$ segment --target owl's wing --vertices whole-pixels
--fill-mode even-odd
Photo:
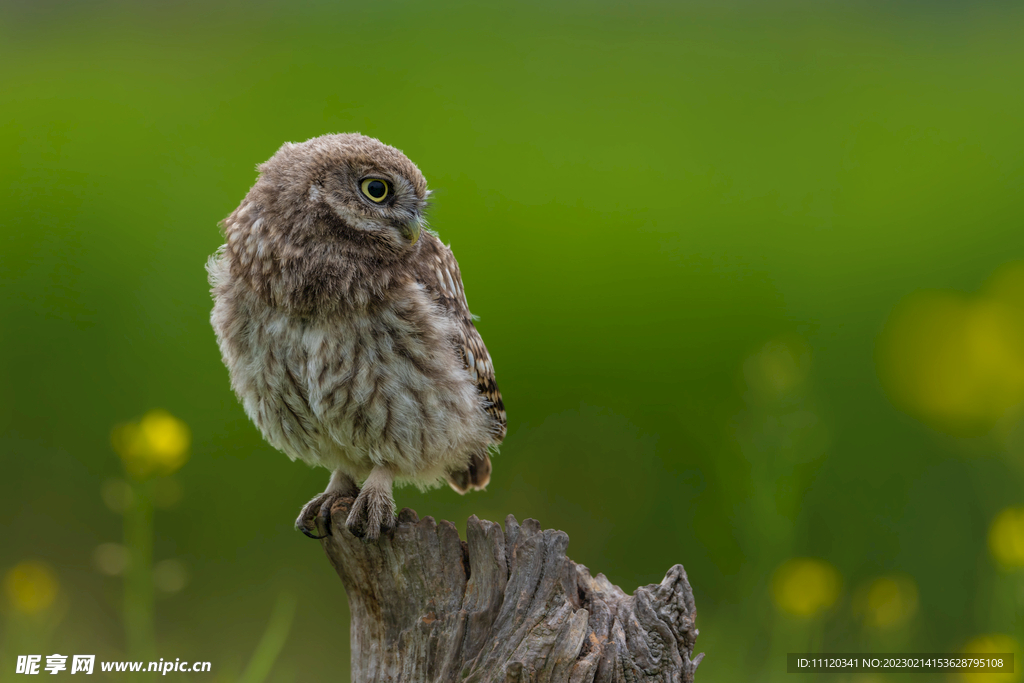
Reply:
[[[435,302],[443,308],[456,321],[458,332],[457,346],[465,367],[475,381],[478,391],[487,399],[486,410],[496,423],[495,444],[500,443],[506,435],[506,415],[501,395],[495,380],[494,368],[483,340],[474,325],[468,306],[458,264],[450,249],[432,234],[424,233],[422,239],[423,256],[417,274],[418,280],[430,294]]]

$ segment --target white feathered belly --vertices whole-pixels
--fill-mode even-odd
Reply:
[[[493,439],[494,426],[484,410],[484,402],[452,345],[453,323],[437,311],[418,287],[410,287],[407,296],[377,310],[346,312],[319,319],[302,319],[263,305],[248,305],[234,296],[218,297],[212,318],[234,388],[251,420],[259,427],[267,441],[294,459],[342,471],[356,478],[365,477],[375,465],[392,465],[397,478],[428,487],[453,469],[463,469],[472,453],[485,451]]]

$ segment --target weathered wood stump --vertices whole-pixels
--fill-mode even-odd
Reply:
[[[503,530],[497,523],[469,518],[465,543],[452,523],[427,517],[420,521],[410,508],[399,512],[397,528],[374,543],[365,543],[345,530],[344,522],[353,499],[342,499],[334,504],[332,534],[321,542],[345,587],[351,611],[351,682],[543,682],[597,683],[635,681],[691,682],[703,655],[692,656],[696,636],[694,598],[682,565],[671,567],[661,583],[638,588],[632,596],[565,556],[569,538],[563,531],[541,530],[538,522],[529,518],[520,526],[510,514]]]

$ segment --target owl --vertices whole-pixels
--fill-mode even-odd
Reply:
[[[221,224],[226,241],[206,264],[214,302],[211,319],[234,392],[266,441],[291,458],[333,471],[326,491],[309,502],[300,513],[295,526],[314,539],[330,533],[330,506],[343,495],[355,499],[345,523],[350,532],[371,542],[394,525],[393,483],[414,483],[423,489],[446,480],[459,493],[486,487],[492,470],[489,456],[506,434],[506,416],[490,356],[469,311],[459,267],[452,253],[426,225],[427,183],[418,168],[400,151],[361,134],[333,134],[283,146],[259,168],[259,178],[239,206]]]

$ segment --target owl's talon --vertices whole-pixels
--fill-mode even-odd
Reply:
[[[295,528],[308,537],[317,540],[321,540],[331,535],[331,509],[334,503],[345,494],[340,491],[329,491],[316,496],[304,506],[295,522]]]
[[[295,522],[295,528],[310,538],[318,540],[325,538],[329,533],[329,525],[327,534],[317,535],[320,530],[317,518],[321,513],[324,500],[329,495],[325,493],[319,495],[307,503],[300,512]]]
[[[315,534],[304,528],[301,528],[300,531],[309,538],[316,540],[321,540],[328,537],[330,534],[319,535]]]
[[[341,495],[334,495],[326,498],[322,504],[318,515],[315,520],[317,524],[317,530],[323,532],[324,537],[332,535],[332,516],[331,512],[333,505]]]
[[[356,499],[346,521],[346,527],[353,535],[360,538],[366,542],[373,542],[379,539],[382,532],[388,532],[395,528],[395,518],[392,499],[381,495],[373,495],[373,489],[364,489]]]

